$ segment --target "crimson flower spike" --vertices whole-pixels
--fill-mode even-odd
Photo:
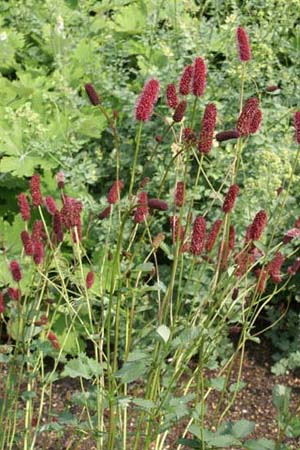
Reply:
[[[200,153],[209,153],[211,149],[213,142],[214,133],[216,124],[217,110],[215,105],[212,103],[206,106],[204,113],[200,135],[200,138],[198,144],[198,149]]]
[[[195,96],[198,97],[203,95],[205,90],[206,84],[206,66],[204,61],[201,57],[197,57],[194,62],[193,70],[192,87],[192,91]]]
[[[226,214],[231,212],[234,206],[237,196],[239,192],[239,187],[237,184],[233,184],[235,185],[230,186],[228,191],[225,197],[222,208],[224,213],[226,213]]]
[[[238,49],[239,54],[239,58],[241,62],[246,62],[250,60],[251,58],[251,49],[248,35],[245,29],[240,26],[237,29],[236,33]]]
[[[202,252],[204,248],[205,243],[206,229],[206,222],[204,217],[202,216],[198,216],[195,220],[193,226],[192,236],[191,247],[191,252],[195,255],[201,255]]]
[[[136,105],[135,114],[135,120],[145,122],[150,120],[151,116],[153,112],[154,105],[156,104],[158,97],[160,87],[159,82],[155,79],[150,79],[145,85],[142,92],[138,98]]]
[[[183,118],[187,107],[187,103],[186,100],[182,100],[178,105],[175,110],[173,116],[173,120],[178,123],[182,121]]]
[[[191,86],[193,71],[193,66],[191,65],[187,65],[189,66],[186,66],[183,72],[179,81],[179,91],[181,95],[187,95],[189,94],[191,90]]]
[[[294,119],[295,135],[295,139],[297,144],[300,144],[300,111],[298,111],[294,113]]]
[[[85,83],[85,90],[87,94],[92,105],[96,106],[100,104],[100,99],[94,87],[91,83],[87,83],[86,85]]]
[[[178,208],[179,207],[183,206],[185,199],[185,185],[183,181],[178,181],[176,185],[175,192],[174,201],[175,199],[175,204]]]
[[[120,196],[120,192],[123,188],[124,187],[124,183],[123,180],[119,180],[114,182],[107,196],[107,200],[109,204],[114,204],[119,200]]]
[[[146,192],[140,192],[138,195],[138,204],[134,214],[134,222],[137,223],[141,223],[146,220],[147,217],[149,213],[148,202],[148,197]]]
[[[252,124],[255,116],[259,110],[258,108],[259,104],[259,100],[257,98],[253,97],[248,99],[247,100],[241,112],[237,122],[237,130],[240,134],[242,136],[248,136],[253,130],[253,126]],[[257,117],[258,120],[261,120],[261,117]]]
[[[32,201],[33,205],[37,207],[43,205],[43,200],[41,192],[40,183],[40,177],[38,174],[34,174],[31,178],[30,183],[30,188]]]
[[[177,105],[178,105],[179,101],[177,96],[176,87],[174,83],[172,83],[167,85],[166,96],[167,100],[167,104],[170,108],[175,109],[176,109]]]
[[[18,204],[21,216],[24,221],[29,221],[31,216],[30,212],[30,208],[27,197],[24,193],[22,193],[18,195]]]

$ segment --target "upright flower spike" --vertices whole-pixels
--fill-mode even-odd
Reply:
[[[227,214],[231,212],[234,206],[237,196],[239,192],[239,186],[236,184],[235,184],[231,186],[230,187],[227,194],[226,195],[224,200],[222,209],[225,214]]]
[[[3,293],[0,290],[0,314],[3,314],[5,311],[5,306]]]
[[[32,200],[32,202],[35,207],[42,206],[43,204],[43,200],[40,187],[40,177],[38,174],[34,174],[31,179],[30,182],[30,188]]]
[[[61,212],[62,221],[66,228],[69,229],[76,227],[80,228],[81,222],[80,216],[82,209],[82,203],[79,201],[73,198],[65,196],[64,199],[64,203]]]
[[[33,225],[32,230],[31,239],[33,242],[40,241],[46,238],[47,237],[43,222],[40,220],[36,220]]]
[[[40,241],[35,241],[33,245],[33,259],[36,265],[38,265],[42,263],[44,258],[44,247],[42,242]]]
[[[137,223],[142,223],[147,217],[149,213],[148,202],[148,197],[146,192],[140,192],[138,195],[138,205],[135,211],[134,216],[134,221]]]
[[[100,99],[94,87],[91,83],[87,83],[86,85],[85,83],[85,90],[87,94],[92,105],[96,106],[100,104]]]
[[[252,240],[254,241],[258,241],[265,228],[267,224],[268,219],[267,214],[265,210],[260,210],[256,215],[252,223],[247,227],[246,234],[245,243],[247,243]]]
[[[169,219],[171,229],[172,233],[172,240],[173,244],[176,244],[177,239],[178,239],[183,242],[185,237],[185,227],[180,224],[180,220],[179,217],[175,216],[171,216]]]
[[[172,83],[167,85],[166,96],[167,100],[167,104],[170,108],[175,109],[178,105],[179,101],[177,96],[176,87],[174,83]]]
[[[24,250],[26,255],[28,256],[32,256],[33,254],[33,243],[31,238],[28,232],[24,230],[24,231],[21,232],[21,238],[23,245]]]
[[[257,109],[252,118],[249,129],[249,133],[252,134],[256,133],[259,129],[261,124],[262,118],[262,111],[259,109]]]
[[[216,124],[217,110],[215,105],[211,103],[206,106],[204,113],[198,146],[199,153],[206,153],[206,154],[210,152],[212,147],[215,128]]]
[[[10,262],[10,270],[12,277],[14,281],[19,282],[22,278],[22,274],[20,266],[18,262],[14,260]]]
[[[183,118],[187,107],[187,103],[186,100],[182,100],[178,105],[175,110],[173,116],[173,118],[174,122],[178,123],[182,121]]]
[[[298,111],[294,113],[294,121],[295,135],[295,139],[297,144],[300,145],[300,111]]]
[[[248,35],[245,29],[240,26],[237,29],[236,33],[238,49],[239,54],[239,58],[241,62],[246,62],[250,60],[251,58],[251,49]]]
[[[204,248],[205,243],[206,229],[206,222],[204,217],[202,216],[198,216],[195,220],[193,226],[191,245],[191,252],[195,255],[200,256]]]
[[[155,79],[150,79],[145,85],[142,92],[138,98],[136,105],[135,114],[135,120],[145,122],[150,120],[151,116],[153,112],[154,105],[156,104],[158,97],[160,87],[159,82]]]
[[[183,138],[184,142],[185,142],[190,145],[195,145],[197,141],[197,139],[196,134],[194,130],[188,127],[187,127],[183,129]]]
[[[192,83],[192,90],[193,94],[197,97],[202,96],[204,93],[206,85],[206,66],[204,61],[201,57],[197,57],[194,62],[193,68]]]
[[[282,252],[277,252],[271,262],[267,265],[267,270],[272,279],[274,283],[280,283],[282,280],[280,272],[282,264],[283,264],[285,258],[284,257],[281,253]]]
[[[175,204],[178,208],[179,207],[183,206],[185,199],[185,185],[183,181],[179,181],[178,183],[177,181],[175,192]]]
[[[59,211],[56,211],[53,217],[53,221],[52,226],[55,239],[56,242],[58,243],[63,241],[63,226],[62,219],[61,215]]]
[[[20,290],[21,289],[10,287],[7,290],[7,294],[10,299],[15,301],[19,301],[21,298],[22,294]]]
[[[257,113],[259,104],[259,100],[258,99],[254,97],[255,98],[249,98],[246,102],[241,112],[237,122],[237,130],[240,134],[242,136],[248,136],[250,133],[251,126],[254,119],[255,114]]]
[[[58,208],[55,201],[52,197],[48,195],[48,196],[45,197],[45,204],[46,208],[50,215],[54,215],[58,210]]]
[[[193,66],[191,65],[187,65],[189,66],[186,66],[183,72],[179,81],[179,90],[180,94],[185,96],[189,94],[191,90],[191,86],[193,73]]]
[[[27,197],[24,193],[22,193],[18,195],[18,204],[21,216],[24,221],[29,221],[31,216],[30,212],[30,208]]]
[[[211,230],[208,235],[207,238],[205,245],[206,252],[209,253],[210,253],[213,248],[219,233],[220,229],[221,229],[222,221],[223,220],[219,219],[214,222],[214,223]]]
[[[89,289],[93,286],[95,278],[95,276],[94,272],[91,271],[87,273],[86,280],[86,288]]]
[[[222,270],[226,270],[230,254],[232,251],[234,247],[235,243],[235,230],[234,228],[231,224],[229,228],[229,233],[228,242],[227,242],[223,245],[221,244],[220,248],[220,252],[222,252],[220,256],[221,260],[221,262],[220,266]]]
[[[262,294],[265,290],[267,281],[269,275],[267,270],[265,269],[264,269],[259,273],[259,277],[257,285],[257,291]]]
[[[123,188],[124,187],[124,183],[123,180],[119,180],[114,182],[107,196],[107,200],[109,204],[114,204],[119,200],[120,196],[120,192]]]

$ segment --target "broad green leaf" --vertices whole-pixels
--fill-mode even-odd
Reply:
[[[139,350],[133,350],[135,351],[130,352],[128,356],[128,362],[130,362],[142,360],[148,358],[148,354]]]
[[[98,117],[91,116],[81,120],[79,125],[77,129],[77,132],[82,135],[94,138],[100,138],[101,136],[102,131],[104,130],[106,126],[106,122],[103,118],[98,116]]]
[[[141,407],[142,409],[149,410],[155,407],[156,406],[154,402],[150,400],[139,398],[133,398],[132,401],[135,405]]]
[[[39,165],[44,166],[46,162],[48,167],[51,166],[51,163],[47,161],[47,164],[45,159],[38,158],[35,156],[31,156],[23,154],[18,157],[12,156],[5,156],[1,159],[0,164],[0,172],[10,172],[17,177],[30,176],[34,173],[35,168]]]
[[[221,376],[216,378],[210,379],[210,383],[213,388],[219,391],[221,391],[225,388],[225,384],[226,378],[225,376]]]
[[[246,450],[275,450],[275,443],[274,441],[263,438],[256,440],[248,440],[244,442],[243,446],[245,449]]]
[[[72,378],[82,377],[83,378],[88,380],[92,378],[89,368],[84,361],[80,358],[74,358],[67,363],[62,374],[62,377],[66,377],[68,376]]]
[[[138,265],[134,269],[133,267],[133,271],[144,272],[151,272],[153,270],[154,266],[154,264],[150,262],[149,262]]]
[[[116,372],[115,377],[120,378],[121,378],[122,382],[125,383],[130,383],[136,380],[142,376],[146,371],[146,362],[142,360],[139,361],[127,362],[126,362],[119,371]]]
[[[68,361],[64,368],[62,375],[63,377],[68,376],[72,378],[81,377],[87,379],[91,379],[96,375],[100,374],[102,369],[97,361],[93,359],[86,356],[85,354],[81,353],[78,357]]]
[[[230,435],[216,435],[205,440],[210,445],[214,447],[220,448],[224,448],[229,447],[235,445],[240,445],[240,441],[235,438],[234,436]]]
[[[161,337],[164,341],[165,342],[167,342],[170,336],[170,329],[165,325],[160,325],[156,330],[157,332]]]
[[[200,335],[201,329],[198,327],[190,327],[185,329],[176,337],[176,338],[172,340],[172,347],[175,348],[179,346],[180,345],[185,345],[189,344]]]
[[[140,33],[145,29],[146,23],[146,17],[147,19],[146,12],[137,4],[133,4],[119,9],[115,17],[115,22],[116,26],[115,27],[116,31],[124,33],[132,34],[136,34]]]
[[[238,421],[233,424],[231,432],[237,438],[243,438],[245,437],[253,431],[255,427],[255,423],[254,422],[243,419],[242,419]]]
[[[181,438],[177,440],[178,444],[184,445],[186,447],[194,449],[201,450],[203,447],[201,443],[201,441],[193,439],[189,439]]]
[[[243,389],[246,385],[246,383],[242,381],[234,383],[231,385],[230,386],[229,391],[232,392],[238,391],[237,392]]]

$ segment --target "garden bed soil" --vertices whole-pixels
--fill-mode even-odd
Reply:
[[[272,403],[272,389],[278,383],[292,388],[290,409],[296,415],[300,415],[300,374],[293,372],[280,376],[276,376],[271,373],[272,360],[268,342],[264,341],[261,345],[249,344],[245,354],[242,379],[246,385],[238,394],[235,402],[225,420],[237,421],[243,418],[256,422],[255,431],[248,437],[254,439],[263,438],[276,439],[278,428],[275,409]],[[95,442],[87,435],[85,438],[74,435],[74,430],[67,428],[63,438],[57,436],[55,432],[41,433],[35,448],[39,450],[96,450]],[[65,378],[53,384],[52,401],[52,412],[58,415],[67,408],[72,412],[77,412],[70,400],[73,393],[80,388],[77,380]],[[164,448],[172,450],[177,448],[177,439],[182,437],[185,425],[181,423],[180,427],[175,427],[170,434]],[[219,395],[218,391],[213,391],[208,400],[208,422],[213,413],[218,401]],[[288,444],[291,449],[300,450],[300,438],[296,439],[287,439],[283,442]],[[234,382],[239,366],[237,360],[232,372],[232,379]],[[135,422],[134,416],[130,423],[131,431],[134,432]],[[5,368],[3,367],[1,380],[5,381]],[[216,376],[215,372],[209,372],[210,377]],[[0,390],[4,385],[0,383]],[[47,422],[45,417],[42,422]],[[188,450],[186,446],[182,449]],[[44,408],[47,409],[47,403]]]

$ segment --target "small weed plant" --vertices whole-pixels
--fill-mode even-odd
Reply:
[[[18,195],[20,242],[10,244],[20,253],[12,259],[8,242],[2,249],[6,281],[0,295],[1,328],[5,341],[1,347],[1,361],[7,368],[3,401],[0,408],[2,428],[0,449],[22,448],[26,450],[37,448],[41,433],[53,431],[63,439],[66,428],[73,430],[65,448],[79,448],[77,443],[89,437],[99,449],[163,450],[175,428],[181,431],[172,448],[213,448],[280,449],[283,425],[278,443],[263,438],[257,441],[246,438],[255,425],[244,418],[236,424],[225,420],[242,386],[242,369],[246,343],[250,340],[259,343],[259,336],[264,330],[256,331],[255,324],[261,313],[277,294],[283,292],[294,275],[299,271],[300,261],[296,256],[300,231],[299,224],[282,235],[281,222],[288,213],[287,202],[298,162],[300,147],[300,112],[292,110],[291,150],[294,154],[292,169],[271,210],[258,209],[245,229],[235,223],[235,208],[243,194],[244,181],[247,176],[243,168],[243,152],[255,134],[263,133],[263,117],[260,92],[248,98],[244,96],[249,61],[252,57],[248,35],[242,26],[237,28],[237,40],[240,65],[240,97],[236,109],[236,116],[229,129],[224,130],[217,113],[221,106],[203,101],[209,75],[204,59],[198,56],[183,70],[178,83],[171,83],[164,87],[166,96],[157,78],[149,78],[137,100],[133,119],[136,125],[131,173],[122,173],[122,144],[118,129],[118,112],[107,109],[92,84],[86,83],[85,90],[92,107],[100,110],[108,124],[108,134],[114,143],[115,178],[107,195],[107,205],[96,216],[88,212],[83,200],[72,197],[62,171],[56,175],[57,191],[52,197],[42,190],[43,175],[35,172],[30,180],[29,192]],[[53,385],[66,377],[79,381],[70,401],[76,409],[57,415],[52,400]],[[227,171],[220,180],[211,176],[211,152],[225,152],[229,141],[234,151]],[[166,169],[158,170],[159,178],[155,185],[147,175],[147,164],[158,164],[162,157],[168,162]],[[213,390],[219,390],[219,400],[213,413],[208,417],[207,403]],[[156,130],[155,144],[146,141],[143,132],[153,121]],[[101,235],[100,244],[91,246],[90,236]],[[233,383],[231,374],[234,365],[238,365],[237,376]],[[143,164],[144,152],[151,152],[150,162]],[[288,302],[285,307],[270,328],[286,314]],[[211,380],[208,369],[215,369],[218,375]],[[236,335],[236,346],[231,346],[230,335]],[[167,143],[170,150],[168,154],[161,154]],[[200,195],[202,185],[210,194]],[[278,90],[279,86],[268,86],[268,91]]]

